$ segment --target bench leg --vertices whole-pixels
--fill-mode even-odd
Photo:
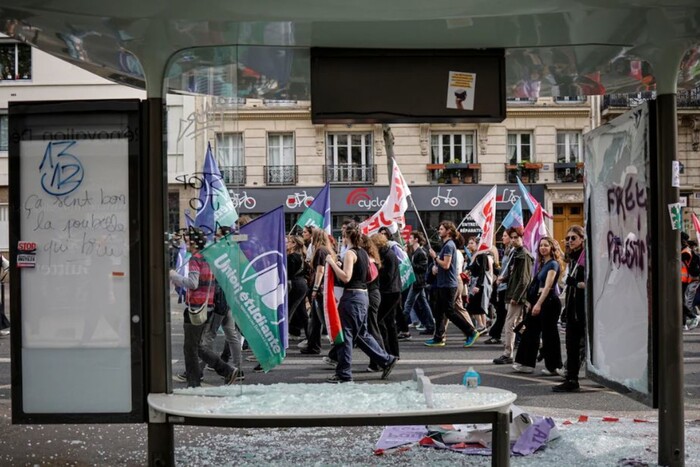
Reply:
[[[510,464],[510,440],[509,433],[511,413],[509,412],[505,413],[497,413],[493,424],[492,439],[492,466],[497,467],[508,467]]]

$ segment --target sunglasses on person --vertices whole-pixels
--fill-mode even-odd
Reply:
[[[565,239],[568,243],[568,241],[573,241],[579,238],[578,236],[569,236],[565,237]]]

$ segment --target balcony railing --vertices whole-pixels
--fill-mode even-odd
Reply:
[[[566,183],[583,182],[584,162],[575,162],[573,163],[555,163],[554,165],[555,179],[559,182]]]
[[[360,183],[376,183],[376,165],[345,164],[341,165],[326,165],[324,172],[326,182],[341,184]]]
[[[700,88],[696,88],[691,90],[679,90],[677,94],[677,107],[681,108],[700,107]]]
[[[246,181],[246,167],[234,166],[221,166],[220,170],[225,184],[230,185],[245,185]]]
[[[647,91],[631,94],[608,94],[603,96],[602,105],[602,110],[614,107],[619,108],[631,108],[640,105],[648,100],[654,99],[657,94],[653,91]]]
[[[615,94],[605,95],[602,101],[601,110],[605,110],[611,108],[620,108],[625,109],[637,106],[648,100],[654,99],[656,95],[655,91],[649,91],[630,94]],[[700,107],[700,88],[696,88],[691,90],[679,90],[677,93],[677,108],[693,108]]]
[[[565,104],[569,103],[573,104],[578,103],[584,103],[588,100],[586,96],[556,96],[558,97],[554,97],[554,102],[560,104]]]
[[[537,102],[537,98],[522,97],[515,97],[513,98],[507,98],[507,104],[524,105],[531,105],[536,103]]]
[[[542,168],[544,164],[531,162],[523,162],[525,163],[513,164],[505,164],[506,180],[510,183],[517,183],[517,176],[524,182],[529,183],[537,183],[539,176],[539,172]]]
[[[428,181],[432,183],[447,184],[477,184],[480,180],[480,174],[481,164],[477,163],[462,163],[448,164],[430,164],[426,165]]]
[[[298,179],[297,177],[298,173],[296,165],[281,165],[279,166],[264,166],[265,181],[266,185],[295,185]]]

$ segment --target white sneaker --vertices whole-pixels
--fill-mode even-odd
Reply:
[[[563,368],[558,368],[557,367],[556,372],[560,377],[565,378],[566,378],[567,374],[566,370]]]
[[[683,331],[688,331],[690,330],[688,326],[689,325],[684,325],[683,327]]]
[[[534,373],[535,368],[533,367],[525,366],[518,363],[514,363],[512,367],[516,372],[521,373],[530,374]]]
[[[10,334],[10,330],[8,329],[4,329],[6,330],[0,330],[0,336],[9,336]]]
[[[541,374],[545,376],[555,376],[558,374],[557,371],[551,372],[553,371],[549,371],[546,367],[541,370]],[[557,370],[559,370],[558,368]]]
[[[323,358],[322,356],[322,360],[325,364],[335,368],[337,365],[337,361],[333,360],[329,357],[328,356],[324,356]]]
[[[308,346],[308,342],[306,339],[297,344],[297,345],[298,348],[303,349],[301,348],[306,348]]]
[[[700,317],[697,317],[697,316],[691,320],[688,324],[688,329],[691,330],[697,328],[700,324]]]

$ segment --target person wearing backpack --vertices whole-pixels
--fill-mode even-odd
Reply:
[[[694,311],[695,298],[700,284],[700,256],[691,248],[689,236],[686,232],[681,232],[681,273],[683,304],[683,313],[682,315],[684,330],[688,330],[698,326],[700,320],[696,315]]]

